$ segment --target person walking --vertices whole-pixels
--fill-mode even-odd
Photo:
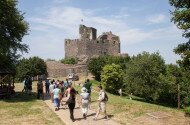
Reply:
[[[41,80],[39,80],[37,84],[37,99],[40,99],[40,96],[43,100],[44,99],[43,92],[43,84]]]
[[[27,79],[25,78],[22,83],[23,83],[23,88],[22,92],[26,92],[27,94]]]
[[[103,112],[105,116],[104,119],[107,120],[109,119],[106,112],[106,103],[108,99],[107,95],[106,94],[103,90],[101,84],[99,87],[98,85],[99,93],[99,98],[96,100],[99,102],[98,105],[98,109],[94,118],[92,119],[97,120],[97,119],[99,115],[101,110]]]
[[[32,89],[32,80],[30,76],[27,81],[28,87],[28,94],[31,95]]]
[[[92,84],[88,78],[83,86],[84,87],[86,88],[88,93],[91,94],[91,90]]]
[[[48,79],[46,79],[45,82],[45,88],[46,94],[49,94],[49,88],[50,84]]]
[[[50,95],[52,103],[53,103],[53,91],[55,87],[53,83],[53,81],[52,79],[50,86],[49,87]]]
[[[61,81],[59,85],[59,88],[61,92],[60,97],[60,104],[63,106],[62,100],[64,96],[64,83],[63,85],[64,81]]]
[[[60,104],[60,99],[59,99],[61,92],[59,88],[58,89],[58,85],[56,85],[54,90],[53,91],[53,95],[54,101],[55,111],[59,110]]]
[[[74,118],[74,110],[76,102],[75,100],[76,98],[76,90],[70,85],[68,85],[68,89],[66,90],[68,98],[66,102],[66,104],[68,104],[70,115],[70,119],[74,122],[75,121]]]
[[[67,78],[66,81],[64,83],[64,88],[67,89],[69,87],[67,86],[71,84],[69,82]]]
[[[87,93],[89,93],[89,104],[88,105],[90,110],[91,95],[91,90],[92,84],[89,79],[87,79],[84,84],[83,87],[85,87],[87,89]]]
[[[88,110],[89,100],[90,94],[88,93],[86,88],[84,86],[81,90],[82,93],[80,94],[81,96],[81,107],[84,119],[86,119],[87,114]]]

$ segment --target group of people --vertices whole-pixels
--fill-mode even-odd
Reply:
[[[72,81],[69,81],[67,78],[66,81],[52,80],[51,81],[47,80],[45,82],[45,88],[46,94],[50,94],[50,97],[53,104],[54,102],[55,110],[56,111],[58,111],[60,109],[60,105],[68,105],[68,106],[70,113],[70,118],[73,122],[75,121],[74,116],[74,111],[76,103],[77,95],[78,94],[79,94],[72,85]],[[78,98],[79,104],[80,108],[81,106],[82,114],[83,118],[86,119],[87,115],[91,100],[91,94],[92,84],[88,78],[84,84],[83,84],[80,95],[80,98]],[[106,113],[106,103],[108,99],[107,95],[106,94],[103,90],[101,85],[97,87],[99,88],[99,98],[96,100],[99,102],[98,105],[98,109],[96,114],[94,118],[92,119],[97,120],[97,118],[100,113],[100,111],[104,112],[105,116],[105,119],[108,119],[108,117]],[[39,82],[37,84],[37,88],[38,92],[37,97],[39,99],[41,95],[42,99],[44,99],[43,92],[43,83],[40,79]],[[63,98],[65,98],[65,101],[63,101]]]

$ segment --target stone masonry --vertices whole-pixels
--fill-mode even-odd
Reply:
[[[120,55],[120,41],[119,37],[113,34],[111,33],[113,32],[106,32],[101,35],[97,38],[97,31],[96,29],[91,27],[87,27],[84,25],[80,25],[79,30],[80,38],[78,39],[65,39],[65,58],[73,57],[73,58],[77,59],[79,63],[75,65],[63,64],[59,62],[55,61],[47,61],[46,63],[47,67],[48,77],[57,77],[66,76],[70,73],[76,73],[78,74],[83,73],[87,71],[87,66],[86,64],[89,58],[95,57],[103,55],[116,55],[114,56]]]
[[[79,30],[80,38],[78,39],[65,39],[65,58],[74,57],[72,58],[78,59],[79,62],[84,62],[84,63],[90,58],[102,55],[116,55],[120,54],[120,41],[119,37],[111,33],[113,32],[109,31],[111,32],[106,32],[101,35],[97,38],[97,31],[96,29],[91,27],[87,27],[84,25],[80,25]]]
[[[62,64],[61,62],[53,61],[47,61],[46,63],[47,67],[48,77],[61,77],[66,76],[70,73],[75,73],[80,74],[84,73],[87,69],[87,65],[82,65],[74,64],[76,65],[66,64]]]

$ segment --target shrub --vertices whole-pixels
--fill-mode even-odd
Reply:
[[[108,56],[101,56],[94,58],[91,59],[88,64],[88,68],[90,72],[94,75],[96,80],[100,81],[100,77],[102,70],[105,65],[111,64],[115,64],[120,65],[123,70],[127,69],[126,68],[126,64],[130,59],[131,58],[127,55],[123,56],[110,56],[106,55]]]
[[[118,94],[118,90],[122,88],[123,86],[123,71],[120,66],[115,64],[110,64],[112,65],[106,65],[103,69],[102,73],[101,74],[101,81],[106,91],[109,91],[111,93]]]
[[[186,107],[184,110],[186,116],[190,117],[190,107]]]
[[[77,60],[74,58],[66,58],[59,61],[62,63],[65,64],[77,64]]]

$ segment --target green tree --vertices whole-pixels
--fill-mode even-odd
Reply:
[[[106,58],[102,56],[98,56],[100,57],[90,59],[89,63],[88,64],[88,68],[93,75],[94,75],[96,80],[100,81],[100,78],[101,72],[103,68],[106,64]]]
[[[133,57],[129,62],[127,68],[128,66],[125,76],[125,81],[126,91],[129,93],[134,93],[134,94],[144,98],[148,101],[157,101],[155,100],[159,99],[160,85],[159,78],[160,74],[164,74],[165,72],[165,64],[163,58],[157,53],[150,54],[146,52],[143,52],[143,53]]]
[[[103,69],[101,73],[101,81],[106,90],[112,93],[117,94],[118,94],[118,90],[122,88],[123,86],[123,75],[124,73],[120,65],[112,64],[111,65],[107,65],[103,67]]]
[[[77,64],[77,60],[74,58],[64,58],[66,59],[61,59],[60,62],[64,64]]]
[[[17,71],[16,77],[21,81],[25,79],[24,78],[28,77],[29,76],[33,77],[39,75],[47,75],[47,68],[46,64],[43,59],[42,59],[38,57],[32,57],[28,59],[23,58],[25,59],[20,60],[16,67]]]
[[[185,43],[179,44],[174,50],[175,53],[181,55],[182,60],[179,60],[178,63],[187,70],[190,70],[190,1],[188,0],[169,0],[170,5],[174,7],[174,10],[171,12],[172,16],[171,21],[173,21],[175,25],[176,24],[178,28],[184,30],[183,35],[183,37],[187,38],[189,40]]]
[[[181,104],[182,108],[184,106],[190,106],[190,74],[189,76],[190,72],[190,71],[186,71],[185,69],[185,72],[182,68],[183,72],[182,70],[182,77],[180,83],[180,92],[181,100]]]
[[[22,40],[23,36],[27,34],[28,28],[28,23],[25,21],[24,20],[23,13],[22,13],[16,8],[17,2],[16,0],[1,0],[0,3],[0,65],[13,66],[14,66],[16,61],[17,61],[20,56],[18,53],[18,51],[22,52],[27,52],[28,48],[28,46],[27,45],[22,43]]]
[[[131,58],[127,55],[123,56],[112,56],[106,55],[108,56],[101,56],[94,58],[90,59],[90,60],[88,64],[88,68],[90,72],[94,75],[96,80],[100,81],[100,77],[103,67],[108,64],[114,64],[112,63],[120,65],[123,70],[127,69],[126,68],[126,64],[130,59]]]
[[[161,74],[159,77],[160,81],[159,79],[161,85],[160,88],[161,92],[160,93],[159,99],[158,101],[162,103],[166,103],[172,106],[177,106],[178,96],[178,91],[177,84],[179,84],[181,79],[181,70],[177,65],[169,64],[170,65],[166,65],[166,72],[165,74]]]
[[[172,16],[171,21],[173,21],[175,25],[176,24],[178,28],[183,30],[184,31],[182,35],[183,37],[187,39],[187,42],[183,43],[178,45],[174,50],[175,53],[181,55],[182,60],[178,60],[178,64],[180,65],[182,73],[182,77],[180,82],[181,88],[181,92],[182,104],[186,105],[190,105],[190,99],[189,95],[190,87],[190,79],[189,75],[190,71],[190,1],[188,0],[169,0],[170,4],[170,5],[174,7],[174,10],[171,12]]]
[[[47,75],[47,68],[46,64],[43,59],[40,58],[35,56],[36,57],[33,57],[29,58],[29,60],[31,67],[32,71],[31,69],[31,74],[33,77],[37,75]]]
[[[30,60],[23,58],[25,59],[20,60],[16,66],[16,77],[19,81],[23,81],[26,77],[31,76],[31,70],[30,72],[31,68],[31,65],[29,61]]]

